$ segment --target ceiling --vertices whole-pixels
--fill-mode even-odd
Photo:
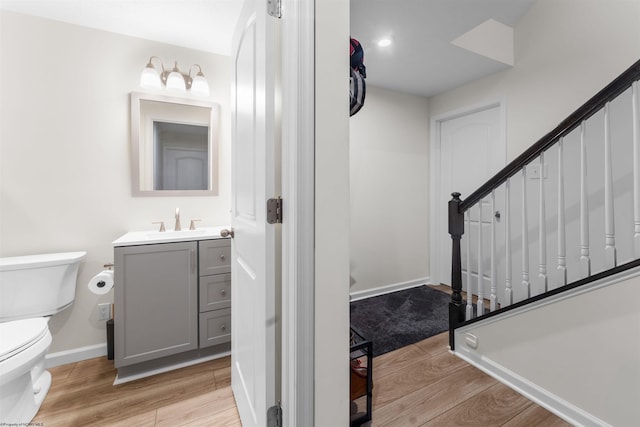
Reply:
[[[0,8],[107,31],[184,47],[225,55],[229,55],[234,29],[243,4],[243,0],[0,0]]]
[[[351,0],[351,36],[359,40],[365,51],[364,57],[367,70],[367,84],[429,97],[509,67],[509,65],[452,44],[453,40],[491,19],[512,28],[536,0]],[[383,37],[390,37],[393,43],[385,48],[377,47],[377,41]],[[486,42],[492,44],[505,41],[488,38]]]
[[[367,84],[425,96],[431,96],[473,80],[509,67],[508,62],[489,58],[473,47],[469,50],[452,44],[455,39],[491,19],[507,26],[514,26],[535,0],[351,0],[351,36],[359,40],[365,49],[365,64],[367,68]],[[122,34],[229,56],[232,35],[244,0],[0,0],[0,8]],[[380,49],[376,43],[382,37],[391,37],[392,45]],[[506,42],[502,36],[500,40],[482,39],[488,47]]]

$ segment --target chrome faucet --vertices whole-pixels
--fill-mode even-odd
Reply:
[[[175,215],[175,224],[174,229],[175,231],[179,231],[181,230],[180,219],[180,209],[178,208],[176,208]]]

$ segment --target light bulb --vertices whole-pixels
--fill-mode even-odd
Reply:
[[[140,86],[144,88],[153,89],[161,89],[161,78],[159,74],[150,62],[143,70],[140,77]]]
[[[166,88],[169,90],[174,90],[183,92],[186,91],[186,86],[184,78],[177,68],[177,61],[174,67],[170,74],[168,75],[166,83]]]
[[[209,86],[207,81],[204,77],[202,73],[198,73],[192,82],[190,91],[195,95],[202,96],[209,96],[210,92],[209,90]]]

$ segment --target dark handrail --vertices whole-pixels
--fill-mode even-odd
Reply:
[[[556,127],[510,163],[483,185],[467,197],[459,204],[460,212],[464,212],[474,205],[496,188],[518,172],[526,165],[558,141],[561,137],[565,136],[587,119],[603,108],[605,104],[615,98],[631,86],[634,81],[640,79],[640,59],[618,77],[569,116]]]

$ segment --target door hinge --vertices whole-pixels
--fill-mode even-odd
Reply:
[[[269,224],[282,223],[283,219],[283,201],[281,197],[276,198],[272,198],[267,200],[267,221]]]
[[[267,427],[282,427],[282,409],[279,401],[277,404],[269,408],[267,412]]]
[[[280,18],[281,18],[281,0],[267,0],[267,10],[269,15],[273,17]]]

